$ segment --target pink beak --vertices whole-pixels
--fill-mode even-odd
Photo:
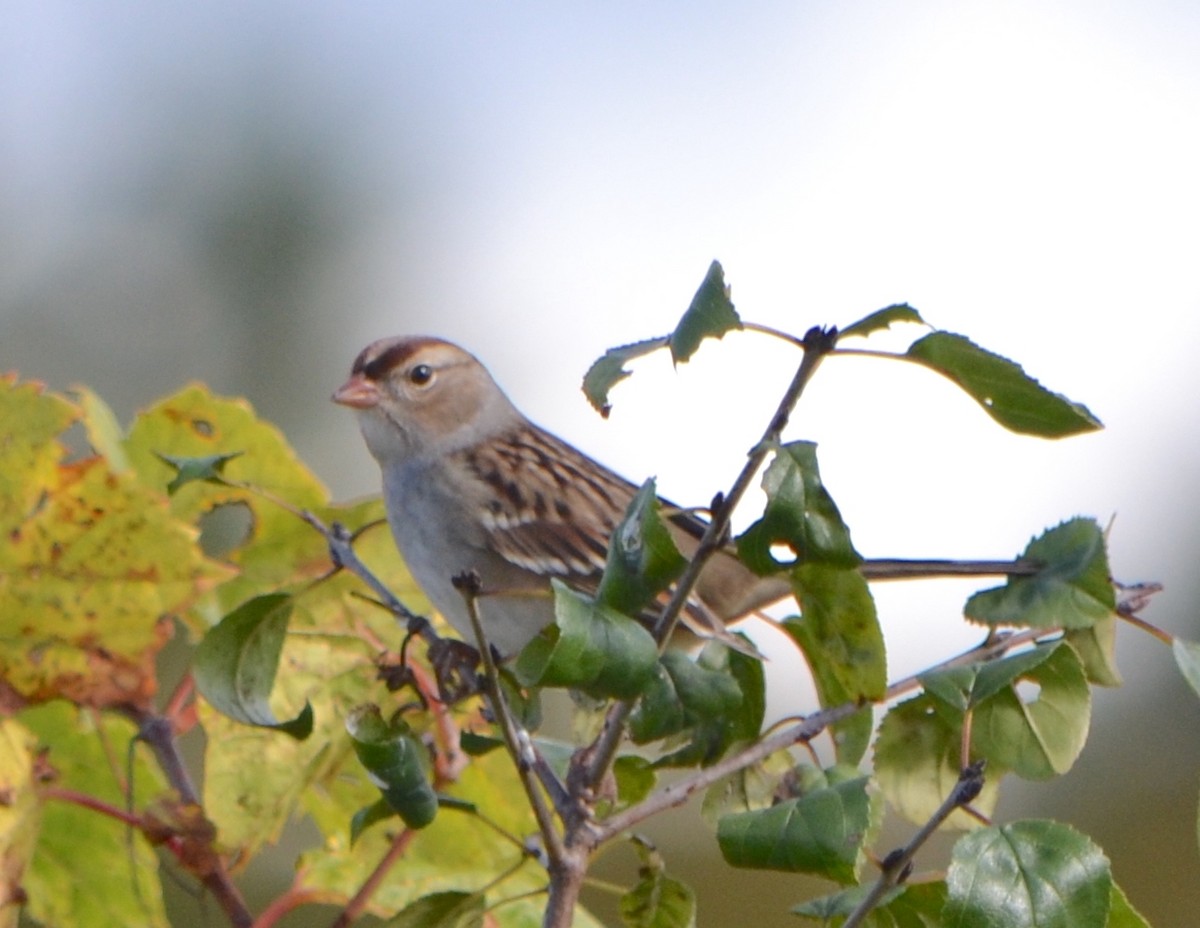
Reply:
[[[360,374],[354,374],[331,397],[333,402],[356,409],[368,409],[374,407],[380,402],[381,396],[378,387]]]

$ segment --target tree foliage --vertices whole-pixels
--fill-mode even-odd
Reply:
[[[708,534],[688,564],[663,526],[651,480],[618,527],[597,596],[555,586],[557,620],[508,666],[485,660],[480,694],[448,704],[446,662],[425,658],[454,652],[419,617],[429,608],[394,552],[379,500],[337,505],[276,430],[247,406],[192,384],[143,411],[126,431],[91,391],[57,395],[8,375],[0,386],[0,880],[0,924],[92,925],[166,925],[162,880],[194,881],[235,926],[254,922],[237,882],[240,871],[296,817],[309,818],[322,838],[297,858],[295,883],[254,921],[264,928],[307,902],[338,906],[343,926],[370,912],[404,926],[595,925],[577,898],[593,853],[610,842],[632,840],[638,858],[618,907],[628,926],[695,925],[697,900],[635,827],[695,796],[715,828],[713,848],[730,866],[812,873],[830,881],[830,894],[798,903],[793,912],[816,923],[885,926],[1144,926],[1122,895],[1103,853],[1089,838],[1053,821],[989,821],[1003,776],[1043,780],[1069,772],[1088,735],[1092,686],[1117,684],[1112,625],[1135,614],[1148,591],[1115,588],[1100,527],[1078,516],[1040,533],[1010,561],[877,561],[861,555],[819,473],[816,444],[782,438],[793,405],[822,363],[852,351],[925,366],[961,387],[1002,427],[1052,439],[1101,427],[1086,407],[1041,387],[1016,364],[951,333],[927,330],[900,354],[846,346],[890,326],[925,326],[915,309],[897,304],[846,327],[782,336],[797,347],[797,374],[742,471],[713,503]],[[712,640],[694,655],[665,647],[703,560],[725,547],[755,571],[788,578],[799,610],[780,623],[812,671],[820,709],[764,731],[765,670],[752,649]],[[870,584],[878,578],[949,575],[1000,576],[966,602],[965,618],[982,626],[980,646],[911,678],[891,679]],[[664,349],[680,364],[713,338],[760,327],[742,321],[715,261],[675,332],[607,352],[586,375],[583,388],[596,409],[606,412],[631,360]],[[540,702],[552,688],[577,692],[575,740],[558,742],[540,733]],[[911,879],[917,853],[934,829],[962,830],[946,871]],[[756,478],[766,489],[765,511],[738,538],[728,539],[729,513]],[[191,669],[166,692],[158,658],[171,640],[188,643]],[[891,852],[874,846],[887,813],[913,821],[912,841]],[[203,781],[183,760],[178,743],[194,730],[204,731]],[[1198,646],[1176,641],[1174,652],[1186,679],[1197,687]],[[633,619],[654,601],[667,603],[651,628]]]

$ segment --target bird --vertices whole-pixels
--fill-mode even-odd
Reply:
[[[378,339],[359,352],[346,382],[332,394],[333,402],[354,409],[367,448],[380,466],[387,519],[402,560],[432,605],[467,642],[475,642],[470,612],[454,578],[469,571],[479,577],[478,615],[487,643],[503,658],[516,654],[555,617],[550,581],[556,579],[583,593],[594,593],[605,568],[609,540],[639,487],[523,416],[475,355],[441,338],[418,335]],[[723,548],[706,563],[681,621],[701,637],[733,639],[724,627],[791,594],[786,578],[758,576]],[[664,520],[680,552],[690,558],[709,524],[693,512],[662,501]]]

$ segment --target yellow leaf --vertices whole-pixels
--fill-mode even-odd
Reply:
[[[43,394],[39,388],[0,380],[0,405],[6,417],[1,453],[0,513],[5,517],[5,544],[0,545],[0,674],[19,702],[65,697],[80,705],[149,705],[155,689],[154,658],[169,634],[168,619],[228,575],[228,570],[204,558],[196,545],[196,531],[172,517],[164,497],[141,486],[134,475],[116,473],[105,458],[91,457],[67,463],[57,435],[79,417],[79,410],[61,398]]]

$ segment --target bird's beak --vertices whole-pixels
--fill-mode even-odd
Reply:
[[[357,409],[368,409],[378,405],[381,399],[381,395],[377,385],[360,374],[354,374],[331,397],[332,401],[341,405]]]

